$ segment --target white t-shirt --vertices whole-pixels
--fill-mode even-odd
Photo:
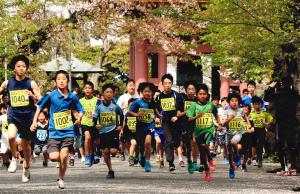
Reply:
[[[127,113],[128,109],[128,103],[129,99],[134,98],[139,98],[139,95],[137,94],[131,95],[127,93],[126,93],[122,95],[121,95],[118,100],[117,103],[123,111],[124,116]]]
[[[0,118],[0,127],[2,131],[1,139],[0,140],[1,144],[0,149],[0,153],[3,154],[7,153],[8,149],[9,151],[8,135],[7,129],[8,125],[7,120],[7,115],[5,114],[6,115],[1,115]]]

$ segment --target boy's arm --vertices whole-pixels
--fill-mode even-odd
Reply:
[[[33,91],[33,93],[34,93],[32,97],[36,100],[37,100],[41,99],[42,95],[41,97],[40,88],[36,85],[38,84],[34,81],[31,82],[31,87]]]
[[[0,87],[0,94],[1,94],[7,89],[8,81],[9,80],[7,80],[3,82]]]

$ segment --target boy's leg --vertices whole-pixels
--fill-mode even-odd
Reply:
[[[24,154],[25,154],[24,157],[24,161],[23,166],[26,170],[27,169],[30,167],[31,149],[31,140],[26,140],[22,138],[21,140]]]
[[[110,153],[110,148],[104,148],[102,151],[104,158],[104,160],[107,166],[109,171],[112,171],[112,167]]]
[[[17,158],[17,150],[16,146],[17,148],[16,141],[16,135],[18,130],[16,126],[14,125],[16,124],[9,124],[8,129],[8,136],[9,144],[12,156],[15,158]]]
[[[64,178],[67,168],[67,163],[69,151],[69,148],[67,147],[65,147],[61,149],[59,155],[60,162],[59,175],[59,179],[64,180]]]
[[[90,155],[91,153],[91,135],[89,130],[87,130],[84,132],[84,136],[85,140],[84,141],[85,155]]]
[[[152,135],[148,134],[145,139],[145,152],[146,160],[148,160],[149,162],[151,155],[151,136]]]

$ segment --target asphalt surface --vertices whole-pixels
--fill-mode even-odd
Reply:
[[[21,181],[21,165],[19,165],[16,173],[9,174],[4,167],[0,168],[0,193],[145,193],[216,193],[231,193],[242,194],[251,193],[256,194],[260,193],[267,194],[282,193],[280,194],[294,193],[291,189],[297,182],[300,183],[300,177],[281,177],[277,175],[265,173],[265,170],[276,167],[274,164],[265,164],[262,169],[252,166],[248,166],[248,172],[243,172],[239,170],[236,173],[236,178],[232,180],[228,178],[228,165],[223,162],[220,158],[215,159],[217,167],[216,171],[212,173],[212,182],[206,183],[203,179],[203,173],[196,172],[192,175],[188,174],[186,168],[180,168],[177,164],[175,173],[170,174],[167,167],[160,169],[154,158],[151,163],[153,167],[151,173],[145,173],[143,169],[139,166],[129,167],[127,161],[121,161],[117,158],[113,158],[113,165],[116,178],[108,181],[105,177],[107,173],[107,168],[103,161],[91,167],[86,167],[77,159],[74,167],[69,167],[65,179],[65,184],[66,188],[63,190],[58,189],[56,185],[58,170],[55,163],[50,162],[47,168],[42,167],[42,161],[39,159],[31,165],[31,179],[29,183],[23,184]]]

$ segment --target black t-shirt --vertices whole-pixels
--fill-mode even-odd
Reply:
[[[172,90],[170,93],[166,94],[162,92],[157,98],[156,100],[157,104],[157,108],[159,112],[163,115],[163,122],[170,122],[171,118],[177,115],[177,112],[178,110],[182,112],[184,111],[184,107],[183,98],[180,94],[175,91]]]

